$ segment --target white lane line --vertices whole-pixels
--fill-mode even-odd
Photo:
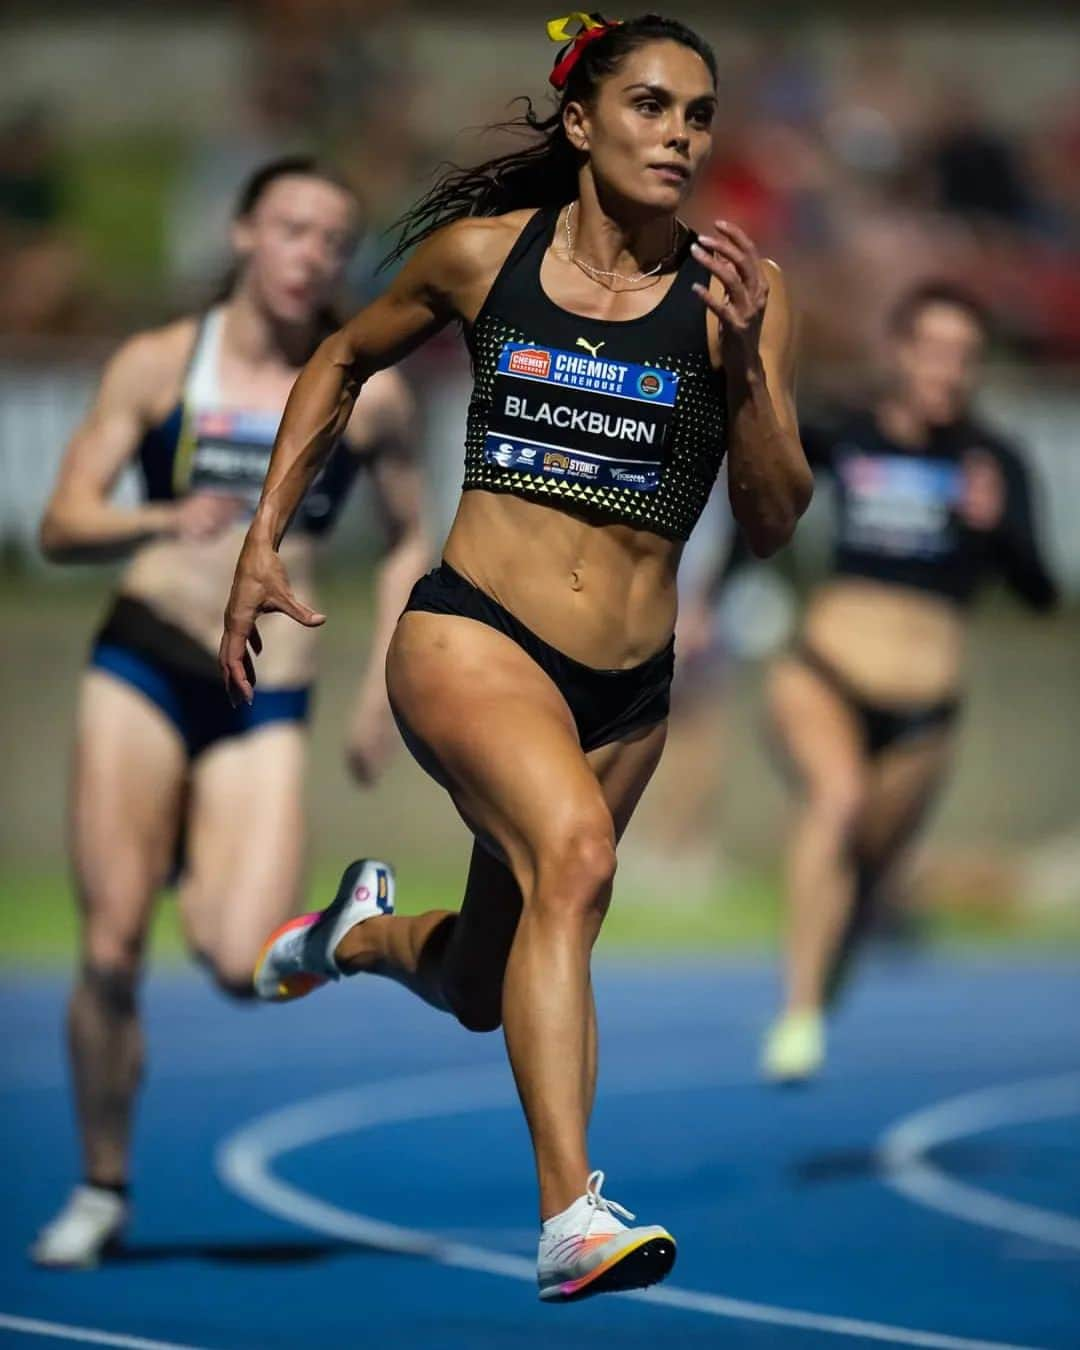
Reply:
[[[981,1227],[994,1229],[1080,1251],[1080,1220],[1061,1213],[1006,1198],[951,1177],[925,1157],[936,1146],[1005,1125],[1062,1118],[1080,1114],[1080,1071],[998,1086],[948,1100],[902,1119],[887,1130],[878,1148],[885,1183],[909,1199]]]
[[[198,1350],[197,1347],[102,1331],[90,1328],[67,1325],[0,1313],[0,1329],[43,1337],[118,1348],[122,1350]]]
[[[443,1265],[506,1277],[535,1285],[536,1271],[533,1259],[445,1239],[435,1233],[393,1225],[339,1207],[311,1195],[274,1175],[273,1164],[283,1154],[356,1130],[510,1106],[515,1098],[506,1066],[437,1071],[317,1096],[257,1118],[220,1143],[216,1165],[224,1182],[251,1203],[291,1223],[301,1224],[330,1236],[398,1254],[429,1259]],[[637,1300],[716,1316],[938,1350],[1032,1350],[1003,1343],[970,1339],[747,1301],[666,1286],[626,1295]],[[616,1086],[620,1094],[668,1089],[686,1081],[653,1076],[646,1087],[638,1076]],[[699,1075],[691,1086],[705,1085]]]

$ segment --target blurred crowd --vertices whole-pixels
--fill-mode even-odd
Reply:
[[[737,220],[792,273],[804,314],[806,355],[825,370],[842,371],[869,349],[883,313],[900,290],[927,273],[950,276],[979,293],[998,322],[1005,353],[1014,359],[1065,365],[1080,359],[1080,85],[1011,120],[984,100],[974,74],[924,72],[914,81],[888,30],[865,30],[824,63],[818,46],[772,28],[730,50],[709,25],[724,69],[717,155],[694,210],[701,222],[720,214]],[[115,333],[199,300],[221,267],[230,202],[238,181],[261,159],[294,148],[317,148],[334,156],[363,192],[373,228],[352,273],[357,298],[368,292],[382,243],[376,235],[418,194],[459,128],[432,114],[430,55],[398,7],[379,12],[363,0],[255,0],[236,9],[251,30],[243,115],[174,141],[122,225],[112,227],[112,262],[105,267],[87,203],[85,135],[76,154],[46,97],[9,112],[0,128],[0,335]],[[493,64],[491,89],[473,92],[474,121],[500,120],[512,92],[541,92],[546,49],[540,36],[533,76]],[[110,152],[101,192],[123,192],[124,157]],[[961,40],[948,62],[963,72]],[[154,237],[125,241],[122,228]]]
[[[827,84],[794,47],[781,44],[763,50],[732,101],[740,121],[725,124],[702,204],[710,214],[729,215],[743,223],[765,249],[793,267],[807,324],[805,350],[824,365],[839,365],[870,348],[897,296],[927,275],[951,276],[981,298],[993,316],[1010,357],[1058,363],[1080,359],[1080,83],[1071,99],[1042,110],[1036,122],[1021,129],[998,124],[983,105],[974,82],[959,78],[919,93],[904,79],[897,52],[878,38],[853,47],[841,77]]]

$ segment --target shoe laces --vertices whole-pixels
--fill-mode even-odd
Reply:
[[[590,1174],[587,1180],[585,1198],[587,1203],[594,1209],[598,1211],[611,1213],[630,1222],[634,1221],[636,1216],[620,1204],[603,1196],[601,1191],[605,1178],[604,1171],[596,1170]]]

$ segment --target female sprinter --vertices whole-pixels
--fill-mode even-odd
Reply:
[[[961,290],[932,282],[906,295],[891,317],[891,383],[873,409],[848,417],[829,433],[806,432],[810,460],[834,478],[838,495],[833,574],[810,601],[799,646],[771,672],[771,719],[802,790],[789,842],[787,873],[790,912],[786,1009],[765,1040],[763,1070],[777,1080],[806,1079],[818,1071],[824,1057],[823,1007],[836,984],[875,891],[888,881],[926,813],[952,760],[963,685],[967,608],[981,582],[996,569],[1034,609],[1051,607],[1057,595],[1036,546],[1027,478],[1020,457],[970,414],[986,333],[981,311]]]
[[[620,24],[578,14],[584,28],[559,57],[551,81],[563,96],[549,121],[526,117],[536,142],[521,152],[445,179],[411,214],[403,245],[421,243],[386,294],[323,343],[299,379],[279,433],[262,499],[238,562],[220,654],[227,685],[250,698],[258,613],[280,610],[310,625],[322,620],[294,597],[277,545],[365,380],[454,320],[463,324],[476,378],[466,434],[464,494],[439,568],[418,582],[392,641],[387,666],[390,700],[414,757],[445,788],[476,839],[462,912],[391,917],[391,874],[385,863],[354,863],[329,909],[279,931],[268,944],[255,983],[264,997],[291,997],[340,974],[372,969],[399,979],[476,1031],[502,1025],[536,1154],[542,1224],[538,1270],[541,1298],[559,1300],[661,1280],[674,1260],[674,1241],[662,1227],[625,1229],[589,1166],[585,1136],[596,1080],[596,1037],[589,957],[611,894],[617,842],[661,754],[671,677],[678,558],[728,447],[733,509],[755,549],[766,554],[788,540],[813,483],[798,440],[791,398],[791,323],[779,274],[734,226],[695,241],[676,214],[709,153],[717,102],[715,60],[702,39],[679,23],[652,15]],[[548,30],[565,40],[567,19]]]
[[[305,722],[314,666],[313,634],[288,623],[276,636],[259,697],[250,708],[234,712],[220,687],[213,649],[237,551],[263,480],[273,439],[295,374],[331,328],[325,307],[349,254],[359,221],[353,194],[311,160],[289,158],[256,173],[242,194],[233,231],[237,276],[226,299],[208,312],[135,337],[112,358],[93,409],[70,445],[40,532],[45,553],[60,561],[132,553],[80,689],[73,789],[72,850],[82,917],[82,963],[69,1008],[70,1049],[85,1168],[84,1182],[34,1245],[33,1258],[47,1265],[92,1265],[125,1223],[130,1126],[142,1055],[136,990],[151,907],[183,839],[179,902],[189,943],[227,993],[247,998],[259,941],[295,907],[302,863]],[[328,529],[359,466],[371,467],[393,543],[380,571],[375,643],[351,728],[348,754],[359,777],[376,772],[393,730],[381,672],[392,625],[426,559],[419,527],[417,483],[407,453],[409,399],[398,377],[389,372],[367,386],[350,420],[338,428],[322,477],[303,503],[282,551],[302,593],[310,596],[316,539]],[[110,488],[133,457],[140,462],[148,501],[131,510],[109,504]]]

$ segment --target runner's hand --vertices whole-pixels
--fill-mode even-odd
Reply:
[[[701,596],[693,596],[680,605],[676,627],[676,648],[678,659],[683,662],[692,661],[707,652],[713,644],[714,617],[710,607]]]
[[[768,279],[753,241],[736,225],[723,221],[715,221],[713,234],[701,235],[692,248],[692,254],[724,287],[724,295],[717,295],[710,287],[696,283],[693,289],[720,321],[723,364],[728,369],[752,367],[759,359],[759,340],[769,293]]]
[[[176,504],[175,515],[175,526],[177,535],[184,540],[208,540],[218,535],[237,520],[243,507],[243,502],[239,497],[204,490],[193,493]]]
[[[372,786],[381,775],[398,745],[399,735],[385,692],[380,688],[377,693],[362,695],[353,715],[346,742],[346,760],[353,778],[363,786]]]
[[[1000,467],[991,454],[976,450],[965,455],[962,462],[963,486],[959,509],[962,519],[970,529],[990,533],[999,526],[1005,514],[1006,502],[1006,487]]]
[[[325,617],[300,601],[294,594],[279,555],[267,542],[254,539],[249,533],[240,554],[224,619],[224,630],[219,650],[219,665],[230,701],[236,706],[240,696],[250,705],[254,695],[255,675],[253,657],[261,653],[262,643],[255,622],[258,615],[277,612],[285,614],[305,627],[319,627],[325,622]]]

